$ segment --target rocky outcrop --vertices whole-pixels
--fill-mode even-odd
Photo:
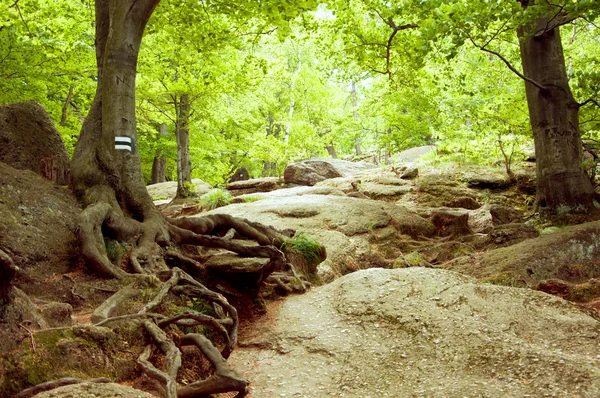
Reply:
[[[509,274],[516,280],[524,280],[532,287],[536,286],[539,281],[549,279],[561,279],[574,283],[581,283],[600,276],[600,269],[597,265],[600,257],[600,222],[593,222],[570,227],[507,247],[497,249],[467,257],[458,258],[444,265],[445,268],[450,269],[479,278],[490,278],[496,275]]]
[[[146,187],[149,194],[154,200],[161,200],[172,199],[176,196],[177,190],[177,181],[169,181],[161,183],[149,185]],[[212,189],[211,186],[200,179],[193,179],[192,182],[195,188],[195,194],[199,196],[206,193]]]
[[[240,339],[240,347],[229,360],[252,382],[252,396],[364,397],[437,396],[520,397],[527,396],[570,396],[594,397],[600,395],[600,350],[597,345],[600,322],[586,315],[562,299],[536,291],[475,283],[474,279],[450,271],[419,268],[398,270],[371,269],[353,273],[303,295],[289,297]]]
[[[0,105],[0,161],[5,163],[17,169],[30,170],[61,185],[68,185],[70,178],[70,160],[60,133],[56,129],[45,110],[40,104],[33,102],[24,102],[7,105]]]
[[[263,178],[240,180],[227,184],[226,189],[234,196],[239,196],[247,194],[270,192],[275,190],[281,188],[283,182],[277,177],[265,177]]]
[[[341,177],[346,177],[360,173],[362,171],[373,169],[378,166],[370,163],[360,162],[351,162],[338,159],[311,159],[304,161],[298,162],[287,166],[284,172],[284,179],[287,184],[307,185],[312,186],[321,181],[332,178]]]
[[[34,398],[51,398],[66,397],[89,398],[113,398],[117,397],[122,398],[154,398],[154,395],[129,387],[113,383],[93,383],[85,382],[77,384],[65,386],[35,395]]]
[[[432,236],[435,232],[433,225],[428,221],[403,207],[389,203],[367,199],[360,199],[336,195],[326,195],[308,194],[297,196],[280,196],[286,189],[273,192],[280,195],[252,202],[231,205],[214,210],[209,213],[224,213],[269,225],[281,230],[292,229],[306,232],[312,235],[327,248],[328,258],[319,267],[319,274],[327,281],[347,272],[365,267],[382,266],[390,265],[405,250],[407,240],[416,239],[423,236]]]

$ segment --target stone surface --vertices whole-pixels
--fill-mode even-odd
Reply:
[[[70,304],[66,303],[53,302],[40,306],[39,310],[50,327],[70,326],[73,322],[72,316],[73,308]]]
[[[237,196],[261,192],[269,192],[277,189],[281,187],[282,183],[281,179],[277,177],[265,177],[259,178],[232,182],[226,185],[226,189],[230,191],[233,196]]]
[[[403,207],[389,203],[367,199],[360,199],[343,196],[306,194],[299,196],[276,196],[253,202],[230,205],[208,213],[224,213],[269,225],[281,230],[292,229],[309,233],[327,248],[328,258],[319,265],[319,272],[327,281],[342,274],[342,269],[385,265],[384,259],[392,262],[399,254],[407,237],[432,236],[435,231],[433,225],[428,221]],[[378,254],[376,248],[371,247],[370,238],[390,226],[399,235],[394,239],[380,244],[389,249],[387,255]]]
[[[152,198],[161,198],[159,200],[171,199],[175,197],[177,192],[177,181],[169,181],[167,182],[149,185],[146,187],[149,193]],[[211,190],[212,188],[211,186],[200,179],[193,179],[192,182],[195,186],[195,192],[197,195],[201,195]]]
[[[443,267],[480,278],[488,277],[503,273],[512,273],[515,277],[522,278],[532,286],[541,280],[558,278],[575,283],[585,282],[592,278],[600,277],[600,268],[597,264],[600,257],[600,221],[570,227],[507,247],[497,249],[467,257],[458,258],[448,263]]]
[[[321,181],[332,178],[341,177],[346,177],[357,174],[363,171],[378,168],[374,164],[362,162],[351,162],[338,159],[312,159],[304,161],[298,162],[287,166],[284,172],[284,176],[285,182],[289,184],[306,185],[312,186]]]
[[[581,312],[564,300],[536,291],[475,283],[473,279],[449,271],[419,268],[393,270],[371,269],[353,273],[303,295],[290,297],[278,306],[261,322],[240,338],[240,347],[229,360],[242,375],[253,381],[251,387],[252,397],[404,397],[417,396],[448,397],[599,396],[600,392],[600,349],[598,344],[599,322]]]
[[[152,394],[129,387],[113,383],[88,383],[84,382],[79,384],[65,386],[38,394],[33,397],[37,398],[155,398]]]
[[[504,224],[496,226],[489,234],[490,243],[497,247],[501,247],[508,246],[519,243],[525,240],[536,238],[540,235],[537,229],[530,225],[519,223],[511,223],[509,224]]]
[[[45,110],[40,104],[33,102],[23,102],[9,105],[0,105],[0,161],[5,163],[17,169],[30,170],[62,185],[68,184],[70,177],[70,160],[60,133],[56,129]]]
[[[423,146],[411,148],[403,151],[393,156],[393,161],[401,163],[408,163],[413,162],[417,160],[421,157],[436,149],[436,147],[432,145],[427,146]]]

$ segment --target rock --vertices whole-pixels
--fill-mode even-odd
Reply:
[[[455,258],[467,255],[474,253],[474,249],[468,244],[455,241],[449,241],[430,247],[422,248],[398,258],[394,263],[394,268],[398,268],[420,266],[429,266],[443,264]]]
[[[374,199],[386,200],[387,199],[395,199],[413,190],[413,188],[408,185],[385,185],[369,181],[361,184],[359,189],[362,194],[369,198]]]
[[[443,206],[454,208],[461,208],[465,209],[474,210],[479,208],[482,206],[476,200],[471,197],[465,196],[452,199],[444,203],[443,202]]]
[[[489,211],[492,218],[492,223],[495,225],[508,224],[514,222],[521,222],[523,219],[523,214],[516,210],[512,208],[495,204],[489,205]]]
[[[408,149],[401,152],[393,156],[392,161],[395,163],[409,163],[413,162],[417,160],[423,156],[436,149],[436,147],[432,145],[427,146],[421,146]]]
[[[71,289],[72,283],[62,278],[52,277],[72,271],[80,253],[76,237],[74,232],[77,226],[77,220],[81,210],[69,189],[54,183],[29,170],[19,170],[0,162],[0,248],[12,257],[14,264],[22,270],[28,281],[20,285],[25,292],[35,297],[42,293],[46,297],[64,297],[66,291],[60,284],[67,285]]]
[[[453,236],[468,235],[472,233],[468,223],[469,214],[462,211],[437,210],[432,213],[431,220],[437,231],[440,236]]]
[[[372,248],[370,238],[390,226],[396,233],[418,238],[422,236],[432,236],[435,232],[433,225],[428,221],[403,207],[389,203],[367,199],[360,199],[343,196],[306,194],[298,196],[276,196],[252,202],[231,205],[214,210],[207,214],[218,213],[228,214],[275,227],[280,230],[291,229],[307,232],[327,248],[328,258],[319,267],[319,273],[326,281],[339,276],[342,268],[354,267],[359,268],[385,265],[384,260],[393,261],[398,255],[397,250],[404,250],[403,243],[407,236],[384,242],[376,242]],[[378,245],[387,250],[379,251]],[[273,192],[278,193],[286,189]]]
[[[414,200],[417,204],[426,206],[439,207],[459,197],[469,197],[476,201],[477,191],[467,187],[463,181],[462,175],[450,172],[444,172],[442,173],[434,173],[421,175],[416,181],[415,195]]]
[[[66,303],[52,302],[53,303],[48,303],[40,307],[40,311],[50,327],[70,326],[73,322],[72,318],[73,308],[70,304]]]
[[[242,167],[235,172],[229,181],[230,183],[238,181],[244,181],[249,179],[249,174],[246,168]]]
[[[246,194],[251,194],[261,192],[270,192],[275,190],[281,187],[282,181],[277,177],[265,177],[261,178],[246,180],[240,180],[235,182],[229,183],[225,188],[230,191],[233,196],[238,196]]]
[[[165,182],[156,184],[148,185],[146,187],[151,197],[156,200],[172,199],[176,196],[177,190],[177,181],[169,181]],[[211,186],[200,179],[193,179],[192,182],[195,187],[195,194],[199,196],[206,193],[212,189]]]
[[[512,223],[510,224],[504,224],[496,226],[489,234],[489,240],[491,244],[497,247],[504,247],[519,243],[525,240],[536,238],[540,235],[538,230],[531,225],[519,223]]]
[[[85,382],[77,384],[65,386],[38,394],[33,397],[38,398],[66,398],[70,397],[85,398],[154,398],[153,395],[143,391],[114,383],[95,383]]]
[[[525,156],[525,160],[531,162],[535,162],[536,160],[536,156],[535,147],[532,145],[524,148],[523,151]]]
[[[251,394],[258,397],[279,396],[301,396],[394,397],[407,395],[459,397],[464,396],[494,397],[503,396],[581,396],[594,397],[600,395],[600,352],[597,339],[600,323],[563,300],[537,291],[479,284],[474,279],[444,270],[417,268],[391,270],[373,269],[355,272],[303,295],[293,296],[271,309],[264,322],[260,321],[240,339],[239,347],[228,360],[243,376],[252,381]]]
[[[505,174],[497,172],[493,173],[488,171],[484,172],[469,172],[465,173],[466,181],[469,187],[480,189],[491,189],[495,190],[504,189],[510,186],[512,182]]]
[[[401,178],[404,179],[408,179],[408,180],[416,178],[418,175],[418,169],[416,168],[408,168],[402,173]]]
[[[531,287],[536,285],[538,281],[549,279],[561,279],[574,283],[586,282],[590,279],[600,277],[600,270],[597,266],[597,260],[600,256],[600,222],[597,221],[565,228],[556,232],[525,241],[508,247],[504,247],[483,253],[477,253],[472,256],[458,258],[445,264],[446,268],[477,277],[482,278],[508,272],[527,281]],[[480,266],[485,263],[485,267]]]
[[[475,210],[469,212],[469,226],[474,233],[481,233],[486,234],[490,232],[494,227],[494,225],[490,211],[490,206],[491,205],[487,204]]]
[[[0,105],[0,161],[5,163],[17,169],[30,170],[61,185],[68,185],[70,178],[70,160],[60,133],[56,129],[45,110],[40,104],[33,102],[23,102],[9,105]]]
[[[346,177],[357,174],[362,171],[377,168],[373,164],[362,162],[352,162],[336,159],[312,159],[304,161],[298,162],[287,166],[284,172],[284,176],[285,182],[289,184],[306,185],[312,186],[321,181],[332,178],[341,177]]]
[[[318,186],[300,186],[289,188],[283,188],[268,192],[258,192],[250,194],[245,194],[237,196],[233,199],[232,203],[244,203],[249,201],[280,197],[288,197],[308,195],[324,195],[345,196],[345,193],[339,189],[329,186],[322,185],[324,186],[316,185]]]

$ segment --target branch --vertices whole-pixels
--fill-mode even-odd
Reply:
[[[600,103],[597,100],[593,99],[589,99],[583,102],[578,104],[578,108],[580,108],[588,104],[589,103],[591,103],[597,106],[598,107],[600,107]]]
[[[510,63],[507,59],[497,52],[486,48],[484,46],[478,45],[469,35],[469,39],[474,46],[485,52],[492,54],[496,56],[506,64],[509,69],[522,79],[527,82],[533,85],[542,91],[546,89],[544,86],[532,79],[527,77],[520,72],[514,67]]]

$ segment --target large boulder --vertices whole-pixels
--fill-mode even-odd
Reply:
[[[313,236],[327,249],[328,257],[319,267],[319,273],[326,281],[353,270],[369,267],[390,265],[405,249],[406,241],[423,236],[432,236],[435,232],[433,225],[428,221],[403,207],[389,203],[367,199],[360,199],[336,195],[323,195],[311,193],[292,196],[276,196],[246,203],[235,204],[213,210],[207,214],[227,214],[272,226],[280,230],[291,229],[306,232]],[[279,193],[287,191],[283,189],[274,192]]]
[[[66,187],[57,185],[28,170],[18,170],[0,162],[0,248],[7,253],[22,271],[22,275],[30,279],[21,286],[28,293],[42,293],[47,294],[55,288],[60,289],[60,296],[70,297],[72,283],[61,278],[51,278],[72,270],[79,257],[79,248],[75,234],[77,219],[81,210],[71,193]]]
[[[51,398],[66,397],[89,398],[155,398],[152,394],[126,386],[121,385],[114,383],[95,383],[86,382],[77,384],[65,386],[38,394],[33,397],[38,398]]]
[[[264,177],[255,179],[237,180],[226,185],[226,189],[234,196],[238,196],[256,193],[261,193],[270,192],[279,189],[283,182],[277,177]]]
[[[291,297],[279,304],[240,339],[240,348],[231,355],[230,363],[252,382],[251,396],[366,397],[432,396],[447,397],[600,396],[600,349],[598,343],[600,322],[560,298],[535,291],[476,283],[474,279],[450,271],[420,268],[394,270],[372,269],[352,273],[303,295]]]
[[[70,179],[70,164],[69,157],[62,139],[43,107],[39,104],[34,102],[24,102],[7,105],[0,105],[0,161],[5,163],[17,169],[30,170],[62,185],[68,184]]]
[[[493,278],[499,275],[508,276],[513,280],[525,281],[530,287],[535,287],[539,281],[550,279],[561,279],[574,283],[586,282],[591,279],[600,277],[600,267],[598,267],[598,258],[600,258],[600,221],[570,227],[507,247],[476,254],[471,256],[458,258],[444,265],[445,268],[450,269],[479,278]],[[492,234],[491,239],[499,232],[495,228],[496,232]],[[529,236],[533,236],[533,230]]]
[[[291,184],[312,186],[321,181],[332,178],[341,177],[346,177],[354,175],[366,170],[377,168],[374,164],[363,162],[351,162],[338,159],[321,159],[317,158],[294,163],[287,166],[284,172],[284,178],[286,183]]]
[[[151,197],[155,200],[168,200],[172,199],[176,196],[177,190],[177,181],[169,181],[166,182],[149,185],[146,188]],[[201,195],[208,192],[212,187],[201,179],[192,179],[192,184],[195,186],[194,191],[196,195]]]
[[[393,156],[392,161],[400,163],[411,163],[417,160],[421,157],[427,154],[436,149],[436,147],[432,145],[426,146],[421,146],[408,149],[401,152]]]

